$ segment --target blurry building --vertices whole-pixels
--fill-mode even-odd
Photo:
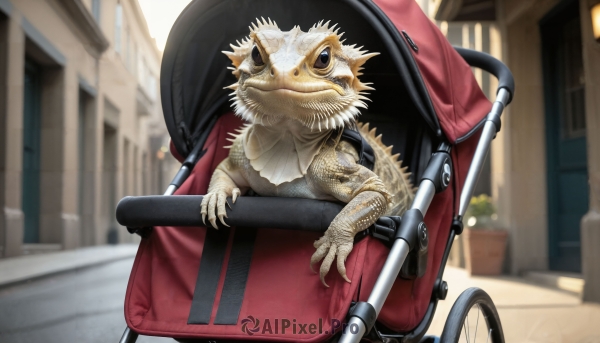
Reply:
[[[600,36],[600,0],[436,0],[432,11],[435,19],[449,26],[485,22],[498,27],[502,50],[501,57],[514,73],[517,94],[503,119],[502,130],[493,143],[491,155],[491,184],[493,196],[497,201],[499,219],[510,232],[510,239],[508,267],[511,273],[518,274],[533,270],[546,270],[564,273],[581,273],[585,281],[584,300],[600,301],[600,141],[598,133],[600,126],[600,45],[593,34],[592,13],[596,12],[597,31]]]
[[[122,196],[160,193],[164,185],[165,152],[161,149],[166,143],[160,102],[158,81],[161,55],[149,33],[146,22],[137,0],[0,0],[0,256],[6,257],[51,250],[70,249],[83,246],[132,241],[134,237],[119,229],[114,217],[115,206]]]

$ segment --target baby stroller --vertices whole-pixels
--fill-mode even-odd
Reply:
[[[126,330],[120,342],[135,342],[139,334],[170,337],[180,341],[262,341],[315,342],[337,340],[341,342],[458,342],[459,338],[477,339],[477,327],[472,331],[468,315],[472,309],[480,310],[485,329],[478,334],[485,342],[504,342],[500,320],[490,297],[480,289],[466,290],[453,306],[441,337],[425,336],[439,300],[446,298],[448,285],[441,279],[453,240],[463,230],[462,220],[490,143],[500,127],[500,115],[514,93],[513,76],[503,64],[489,55],[451,46],[413,0],[309,0],[297,1],[249,0],[197,0],[188,5],[174,25],[166,45],[161,70],[161,92],[164,115],[171,138],[171,152],[184,164],[163,196],[125,197],[117,207],[117,220],[131,232],[143,236],[133,267],[125,300]],[[229,61],[220,51],[247,34],[247,25],[258,17],[270,17],[286,30],[297,24],[306,28],[324,18],[340,25],[350,41],[382,54],[367,64],[363,78],[376,86],[369,108],[358,119],[378,128],[386,145],[393,145],[410,171],[418,190],[410,210],[401,217],[384,217],[355,240],[354,249],[345,264],[352,283],[330,274],[326,289],[308,267],[314,243],[344,205],[308,199],[241,196],[227,215],[231,228],[207,229],[202,223],[199,207],[215,166],[228,155],[226,136],[243,124],[228,105],[228,91],[222,89],[235,81],[227,69]],[[492,104],[485,98],[469,67],[478,67],[499,77],[497,100]]]

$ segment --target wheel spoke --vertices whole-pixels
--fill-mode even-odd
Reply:
[[[469,317],[469,313],[467,313],[466,322],[467,327],[468,329],[469,335],[467,335],[467,339],[469,343],[470,341],[470,332]]]
[[[478,303],[477,306],[477,318],[475,331],[474,338],[474,342],[476,342],[476,338],[478,326],[479,318],[481,310],[480,306],[479,305]]]
[[[497,343],[498,338],[502,340],[502,328],[498,318],[497,310],[488,295],[480,289],[476,288],[470,288],[464,291],[454,304],[448,316],[448,320],[445,326],[441,337],[442,341],[447,341],[469,343]],[[477,311],[476,315],[473,311]],[[460,337],[464,335],[464,339]]]

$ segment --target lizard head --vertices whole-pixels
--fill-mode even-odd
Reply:
[[[359,113],[359,108],[366,108],[365,99],[365,91],[374,89],[359,80],[361,65],[378,53],[368,53],[354,46],[343,45],[335,25],[329,28],[329,23],[320,22],[304,33],[298,25],[286,32],[281,31],[275,22],[263,19],[250,27],[250,35],[236,45],[231,44],[233,52],[223,51],[233,62],[232,70],[238,81],[227,88],[232,89],[235,112],[247,121],[268,126],[273,125],[285,118],[298,121],[313,130],[332,129],[342,127],[353,121]]]

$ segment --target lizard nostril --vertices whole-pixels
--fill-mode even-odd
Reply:
[[[298,76],[299,74],[299,73],[298,69],[295,69],[294,74],[294,76]]]
[[[275,72],[273,67],[270,71],[270,75],[273,76],[275,76]]]

